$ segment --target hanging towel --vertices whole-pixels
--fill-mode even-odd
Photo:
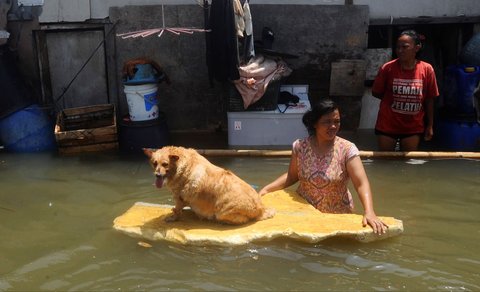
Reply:
[[[292,70],[288,67],[286,63],[282,61],[276,61],[270,58],[266,58],[262,55],[258,55],[250,61],[247,65],[239,67],[240,78],[234,82],[236,88],[242,97],[245,109],[252,104],[259,100],[264,94],[270,82],[274,79],[280,79],[281,77],[285,77],[291,74]]]

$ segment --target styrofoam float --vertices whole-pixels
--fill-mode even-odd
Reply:
[[[164,240],[181,244],[206,245],[240,245],[255,241],[267,241],[281,237],[285,237],[306,242],[313,243],[332,237],[346,237],[362,242],[369,242],[389,238],[403,233],[403,221],[390,217],[379,216],[389,227],[387,233],[380,235],[374,234],[371,228],[362,226],[362,215],[354,214],[329,214],[320,212],[293,191],[279,191],[264,195],[262,199],[265,205],[276,209],[276,215],[270,219],[254,222],[239,226],[227,225],[199,219],[191,210],[184,211],[179,221],[173,222],[165,222],[164,218],[170,214],[172,206],[137,202],[123,214],[114,220],[114,229],[133,237],[151,241]]]

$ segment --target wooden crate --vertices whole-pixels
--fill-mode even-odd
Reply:
[[[73,154],[85,152],[94,152],[118,149],[118,141],[116,117],[114,105],[105,104],[103,105],[98,105],[65,109],[57,115],[55,130],[55,135],[59,153],[62,154]]]

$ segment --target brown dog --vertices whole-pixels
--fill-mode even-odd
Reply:
[[[260,195],[248,184],[231,172],[212,164],[195,150],[181,147],[168,146],[155,151],[148,149],[144,149],[144,153],[149,157],[156,177],[156,187],[161,188],[165,182],[174,194],[175,205],[172,216],[166,217],[166,221],[177,221],[184,207],[189,206],[198,217],[229,224],[242,224],[252,220],[263,220],[273,217],[275,212],[273,209],[266,209],[262,203]]]

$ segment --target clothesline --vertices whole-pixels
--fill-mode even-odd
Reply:
[[[156,28],[136,31],[118,34],[116,35],[122,39],[142,37],[147,37],[158,33],[157,37],[161,37],[165,31],[169,32],[175,35],[179,35],[183,33],[189,34],[193,34],[195,32],[209,32],[212,30],[198,29],[200,28],[178,27],[166,27],[165,24],[164,9],[164,5],[162,5],[162,28]]]

